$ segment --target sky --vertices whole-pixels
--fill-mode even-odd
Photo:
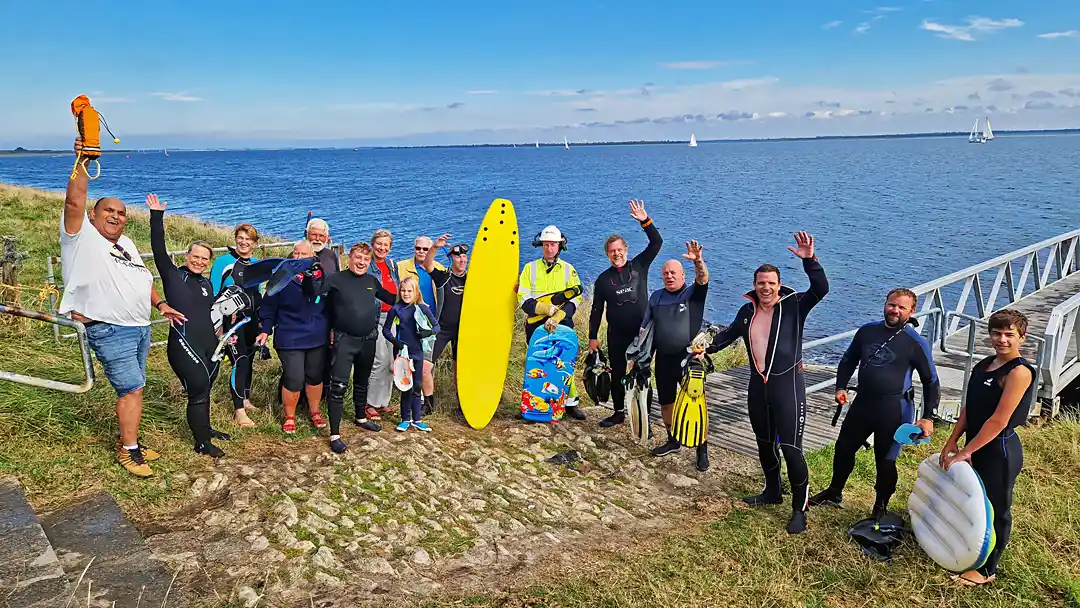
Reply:
[[[1080,127],[1080,3],[1076,0],[928,0],[708,1],[696,2],[594,1],[496,2],[487,0],[366,2],[190,1],[86,3],[0,0],[0,148],[69,148],[74,129],[69,104],[76,95],[87,93],[126,147],[212,148],[397,145],[617,141],[816,136],[970,130],[977,116],[990,116],[994,130]]]

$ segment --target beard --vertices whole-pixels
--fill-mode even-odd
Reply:
[[[317,253],[322,251],[325,247],[325,243],[318,243],[312,242],[312,246],[313,250]]]

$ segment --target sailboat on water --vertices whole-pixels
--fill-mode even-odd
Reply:
[[[569,147],[567,138],[564,135],[564,146],[566,150],[569,150]]]
[[[690,138],[689,147],[697,147],[698,145],[695,137],[693,133]]]
[[[167,149],[168,148],[164,148],[164,155],[167,157],[169,155]]]
[[[974,125],[969,136],[969,143],[985,143],[994,139],[995,137],[992,131],[988,116],[985,119],[985,127],[981,131],[979,128],[979,118],[977,117]]]
[[[538,138],[535,142],[535,146],[538,150],[539,147]]]

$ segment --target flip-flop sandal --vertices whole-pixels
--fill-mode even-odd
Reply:
[[[365,415],[368,420],[381,420],[381,416],[379,410],[371,406],[367,406],[365,410]]]
[[[246,414],[245,410],[242,408],[237,410],[237,414],[233,417],[236,423],[240,428],[251,428],[257,426]]]
[[[296,433],[296,428],[295,416],[286,416],[282,425],[282,429],[284,433],[291,435]]]
[[[325,428],[328,426],[327,422],[320,412],[311,412],[310,416],[313,423],[316,428]]]
[[[983,581],[976,581],[966,578],[961,575],[953,575],[952,579],[967,587],[977,587],[993,583],[997,576],[985,577]]]

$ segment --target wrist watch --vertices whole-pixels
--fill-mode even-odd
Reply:
[[[160,313],[160,306],[164,304],[167,304],[167,300],[163,299],[159,301],[157,305],[155,305],[155,309],[157,309]]]

